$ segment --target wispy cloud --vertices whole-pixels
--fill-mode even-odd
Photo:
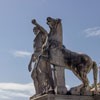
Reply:
[[[26,51],[19,51],[15,50],[17,51],[13,51],[13,55],[16,57],[26,57],[31,56],[31,53]]]
[[[0,83],[0,100],[2,99],[3,100],[11,100],[12,99],[13,100],[15,96],[16,97],[27,98],[27,99],[35,93],[34,86],[32,83],[26,84],[12,83]]]
[[[94,28],[89,28],[84,30],[84,32],[86,35],[86,37],[89,37],[100,36],[100,27],[92,27]]]
[[[70,90],[70,86],[68,85],[66,85],[66,87],[69,91]]]

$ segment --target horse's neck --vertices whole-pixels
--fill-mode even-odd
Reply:
[[[57,27],[52,28],[50,31],[50,37],[48,37],[52,40],[55,40],[62,44],[62,38],[63,40],[62,31],[62,24],[60,22],[57,26]]]
[[[61,22],[57,25],[56,30],[57,40],[62,43],[63,39],[63,37],[62,26]]]

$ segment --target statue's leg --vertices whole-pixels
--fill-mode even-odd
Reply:
[[[37,77],[37,72],[36,71],[37,69],[36,68],[34,69],[33,70],[31,74],[31,78],[33,79],[35,88],[36,94],[39,94],[40,90],[39,92],[39,85]]]
[[[34,100],[32,99],[39,95],[41,94],[39,94],[40,92],[39,83],[37,75],[37,70],[38,69],[34,68],[31,74],[31,78],[33,79],[35,91],[36,92],[32,97],[31,95],[30,100]]]
[[[45,68],[47,68],[48,76],[48,82],[50,86],[49,91],[54,91],[54,83],[53,79],[51,66],[49,62],[46,62],[48,67]]]
[[[38,76],[40,88],[41,89],[41,93],[44,93],[42,94],[46,93],[50,93],[54,91],[54,86],[52,74],[52,70],[50,64],[46,59],[42,58],[41,58],[39,62],[38,67],[37,67],[39,75],[38,74],[39,78]],[[40,76],[41,76],[41,77],[40,78]],[[40,85],[40,83],[41,83],[41,84]]]
[[[37,72],[38,76],[37,74],[38,83],[39,93],[42,94],[46,93],[46,87],[47,81],[46,83],[47,79],[46,77],[47,77],[46,73],[49,73],[46,71],[48,71],[46,67],[49,67],[47,66],[46,66],[45,61],[44,63],[43,59],[40,58],[39,61],[37,68]]]

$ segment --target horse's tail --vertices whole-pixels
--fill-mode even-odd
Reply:
[[[98,69],[97,65],[95,61],[93,61],[93,71],[94,83],[95,90],[97,91],[97,79]]]

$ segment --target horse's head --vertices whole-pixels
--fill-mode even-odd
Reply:
[[[54,28],[58,26],[57,25],[61,23],[61,19],[58,18],[56,19],[49,17],[47,19],[47,24],[48,24],[50,28]]]
[[[50,36],[49,39],[59,41],[62,45],[62,26],[61,19],[57,18],[56,19],[49,17],[47,19],[47,25],[48,23],[50,30],[50,34],[49,32]]]

